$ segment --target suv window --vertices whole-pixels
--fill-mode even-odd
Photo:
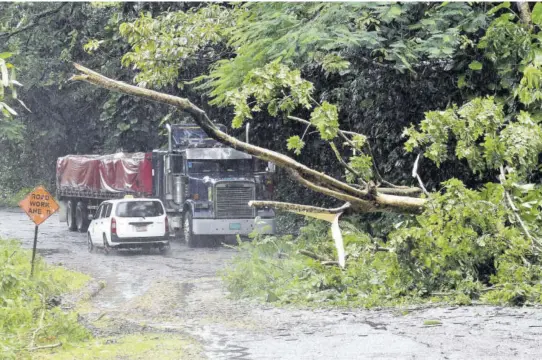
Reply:
[[[105,215],[104,217],[106,217],[106,218],[110,217],[112,208],[112,204],[110,203],[109,202],[106,206],[104,211]]]
[[[96,211],[95,215],[95,219],[97,219],[101,218],[101,214],[103,209],[105,205],[106,204],[101,204],[103,205],[100,205]]]
[[[118,203],[116,210],[116,216],[121,217],[153,217],[160,216],[164,214],[164,210],[161,202],[157,201],[127,201]]]

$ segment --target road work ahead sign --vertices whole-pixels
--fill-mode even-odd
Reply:
[[[42,223],[60,208],[49,192],[42,186],[38,186],[24,199],[18,204],[27,214],[30,218],[36,225],[40,225]]]

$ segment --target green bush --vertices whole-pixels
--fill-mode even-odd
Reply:
[[[341,222],[347,260],[345,270],[327,262],[337,258],[328,223],[311,220],[296,239],[292,236],[255,238],[252,242],[240,243],[238,254],[223,275],[230,291],[234,297],[252,296],[264,300],[284,303],[323,304],[370,307],[389,306],[422,301],[444,301],[463,304],[479,301],[488,303],[516,305],[542,302],[542,269],[539,254],[531,243],[512,222],[513,217],[503,202],[504,190],[501,185],[488,184],[480,191],[467,190],[460,181],[454,179],[444,183],[444,193],[433,195],[424,213],[416,217],[406,217],[382,239],[363,231],[368,226],[358,223],[360,218],[351,218]]]
[[[0,191],[0,207],[18,207],[19,202],[25,198],[33,189],[31,188],[22,188],[22,189],[14,193],[7,191],[8,192],[2,191]]]
[[[0,359],[14,359],[29,358],[30,348],[49,344],[61,343],[65,344],[84,340],[90,337],[89,332],[77,322],[76,314],[66,313],[57,307],[58,298],[61,294],[75,290],[81,287],[89,280],[88,276],[70,271],[60,267],[47,265],[40,257],[36,256],[34,276],[30,278],[30,263],[31,255],[30,251],[22,249],[17,241],[0,239]]]

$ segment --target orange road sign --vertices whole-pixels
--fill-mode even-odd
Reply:
[[[59,206],[50,193],[42,186],[38,186],[19,203],[19,205],[36,225],[40,225],[42,223],[60,208]]]

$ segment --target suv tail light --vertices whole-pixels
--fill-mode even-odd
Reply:
[[[116,220],[117,219],[113,218],[111,220],[111,234],[117,234]]]
[[[168,234],[169,232],[169,223],[167,215],[165,218],[165,233]]]

